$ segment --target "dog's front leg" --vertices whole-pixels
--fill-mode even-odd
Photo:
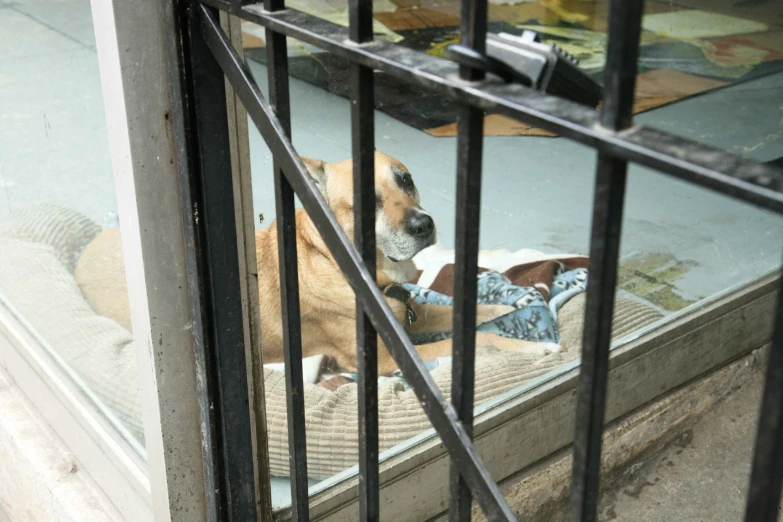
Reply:
[[[453,331],[453,307],[449,306],[429,304],[419,304],[411,301],[411,305],[417,317],[416,321],[411,324],[410,328],[410,332],[416,334],[440,332],[449,332]],[[515,308],[505,305],[477,305],[476,316],[476,324],[479,325],[512,312]]]
[[[485,332],[476,332],[476,346],[485,345],[491,346],[501,350],[507,350],[519,352],[538,357],[542,357],[561,351],[561,346],[551,343],[535,342],[517,339],[508,338]],[[451,356],[453,352],[452,338],[440,341],[414,346],[422,360],[432,360],[446,356]],[[389,375],[399,368],[384,344],[379,339],[379,345],[384,348],[378,352],[379,375]]]

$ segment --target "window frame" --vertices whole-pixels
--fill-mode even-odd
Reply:
[[[151,491],[145,462],[127,438],[121,435],[107,416],[96,407],[96,403],[86,396],[84,388],[73,379],[74,375],[52,357],[56,352],[24,324],[6,303],[0,298],[0,367],[75,457],[81,467],[101,488],[101,493],[121,513],[127,514],[129,520],[146,520],[151,518]]]
[[[122,241],[141,393],[146,449],[120,433],[124,428],[80,380],[58,357],[56,352],[0,299],[0,365],[99,487],[108,502],[129,520],[209,520],[205,475],[205,458],[194,346],[193,319],[188,285],[194,278],[188,271],[184,231],[190,212],[182,207],[183,195],[180,174],[189,172],[184,142],[172,137],[177,131],[182,135],[181,92],[178,84],[181,62],[174,43],[177,6],[170,2],[124,2],[120,0],[90,0],[119,218],[123,228]],[[232,182],[234,189],[242,284],[243,333],[248,361],[252,361],[252,347],[260,342],[257,287],[254,283],[255,252],[254,233],[247,120],[245,110],[230,94],[225,101],[228,116]],[[255,476],[269,476],[265,449],[265,416],[262,381],[259,387],[250,387],[251,396],[256,391],[252,413],[254,441],[259,431],[262,441],[253,444]],[[268,489],[259,486],[264,480],[256,480],[254,492],[266,520],[271,520],[271,500]],[[222,26],[241,47],[240,20],[223,14]],[[262,376],[261,364],[248,364],[250,383],[254,377],[253,368]]]

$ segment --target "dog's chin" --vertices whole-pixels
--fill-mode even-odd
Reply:
[[[435,237],[434,236],[424,241],[419,242],[409,250],[394,249],[394,251],[388,251],[382,250],[385,257],[390,261],[395,263],[409,261],[423,250],[431,246],[435,243]]]

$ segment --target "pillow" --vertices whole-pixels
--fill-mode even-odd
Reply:
[[[112,320],[96,314],[82,294],[73,276],[62,262],[62,256],[51,246],[0,236],[0,296],[52,349],[116,415],[138,440],[144,442],[140,405],[137,360],[130,333]],[[73,247],[77,241],[70,240],[58,244]],[[55,226],[50,235],[44,232],[41,237],[53,237]],[[43,230],[33,226],[31,230]]]
[[[324,479],[358,463],[358,391],[356,382],[341,386],[333,391],[311,384],[304,384],[306,425],[308,476],[314,479]],[[479,404],[515,388],[580,356],[586,294],[580,294],[568,301],[561,309],[558,319],[561,335],[560,343],[564,351],[542,357],[524,353],[498,350],[490,346],[477,346],[475,366],[475,405]],[[413,391],[406,388],[401,380],[386,380],[378,386],[379,444],[381,452],[432,428]],[[265,390],[270,468],[273,475],[287,476],[289,468],[285,379],[282,373],[265,369]],[[638,302],[617,297],[613,322],[613,338],[617,339],[663,317],[659,312]],[[449,401],[451,384],[451,364],[440,365],[431,372],[431,376]]]
[[[85,216],[71,209],[47,204],[34,204],[14,209],[9,219],[0,223],[0,236],[21,239],[50,246],[53,250],[56,257],[68,270],[73,271],[77,261],[83,249],[100,231],[100,226]]]

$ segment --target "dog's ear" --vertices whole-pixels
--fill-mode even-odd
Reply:
[[[326,197],[326,178],[325,165],[322,160],[315,160],[302,156],[301,158],[309,173],[315,182],[320,192]]]

